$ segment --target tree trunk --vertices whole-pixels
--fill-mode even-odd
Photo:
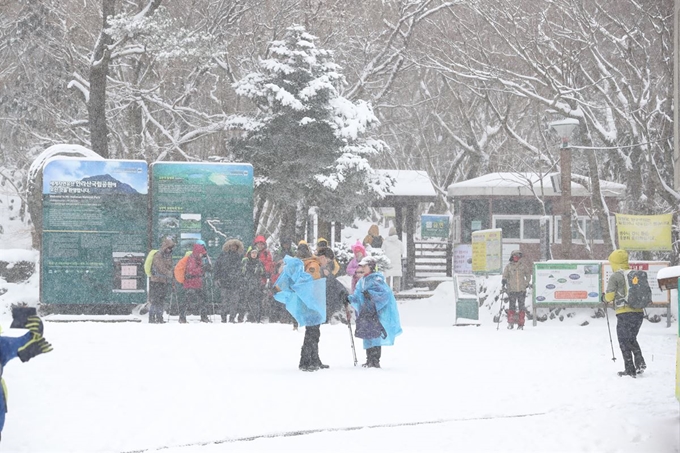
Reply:
[[[586,150],[586,153],[590,176],[591,182],[591,189],[592,193],[591,198],[591,202],[601,227],[604,244],[607,250],[614,250],[610,225],[608,210],[605,206],[602,198],[598,169],[597,161],[594,150]]]
[[[115,0],[102,0],[102,10],[103,22],[101,31],[94,50],[90,72],[90,95],[88,105],[88,113],[90,132],[90,146],[92,150],[106,159],[110,158],[108,147],[108,128],[106,118],[106,100],[107,80],[110,57],[109,47],[113,41],[106,31],[108,24],[108,18],[115,14]]]

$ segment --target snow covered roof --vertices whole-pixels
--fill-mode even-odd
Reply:
[[[549,173],[542,176],[535,173],[523,173],[502,172],[498,173],[492,173],[472,179],[451,184],[447,189],[448,197],[477,196],[530,196],[535,194],[554,197],[561,196],[561,192],[553,185],[553,178],[558,184],[560,179],[560,173]],[[603,180],[599,180],[603,196],[620,198],[624,196],[625,190],[625,185]],[[571,186],[572,196],[587,196],[591,193],[582,185],[572,181]],[[581,178],[589,179],[578,175],[573,175],[575,179]]]
[[[391,170],[377,169],[376,172],[390,176],[395,180],[395,184],[390,195],[394,196],[405,197],[411,196],[416,197],[436,197],[436,192],[426,171],[416,170]]]

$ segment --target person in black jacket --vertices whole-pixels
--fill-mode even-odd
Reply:
[[[231,239],[226,241],[222,248],[222,252],[216,262],[214,272],[214,278],[216,285],[220,288],[221,304],[221,320],[224,324],[229,321],[233,323],[236,317],[241,293],[243,287],[242,278],[242,262],[244,250],[244,245],[239,239]]]
[[[325,247],[318,249],[316,255],[321,267],[321,276],[326,278],[326,303],[327,323],[335,324],[342,319],[343,305],[345,300],[348,295],[348,291],[342,283],[338,281],[333,272],[336,263],[334,253],[332,249]]]
[[[265,311],[264,300],[266,296],[265,289],[268,278],[263,264],[258,256],[258,249],[250,247],[242,261],[243,295],[241,299],[240,322],[261,322],[269,314]]]

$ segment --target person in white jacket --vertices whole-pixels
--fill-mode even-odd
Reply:
[[[384,253],[390,261],[391,267],[385,270],[384,274],[389,285],[393,292],[398,292],[401,288],[402,267],[403,245],[397,234],[396,230],[393,226],[389,231],[389,235],[383,242],[382,249]]]

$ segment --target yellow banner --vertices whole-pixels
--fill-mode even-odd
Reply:
[[[472,273],[502,273],[501,261],[502,257],[502,229],[491,229],[489,230],[481,230],[472,232]]]
[[[616,214],[616,222],[618,234],[618,248],[629,250],[647,251],[672,250],[671,232],[672,218],[672,214],[654,215],[645,216],[643,215],[630,215]]]

